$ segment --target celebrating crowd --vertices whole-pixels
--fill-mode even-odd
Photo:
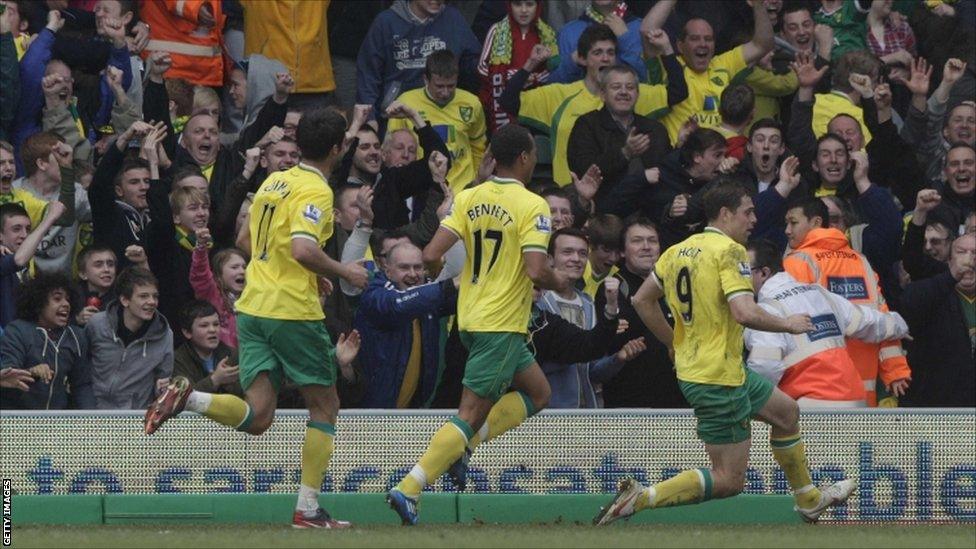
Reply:
[[[746,330],[746,365],[806,406],[973,407],[976,399],[976,4],[970,0],[564,0],[305,0],[0,0],[0,375],[3,409],[146,409],[174,376],[185,376],[199,392],[244,396],[238,364],[238,299],[250,283],[248,263],[265,259],[275,207],[254,197],[282,173],[323,157],[301,134],[336,112],[346,120],[341,154],[328,177],[333,211],[306,210],[297,217],[333,220],[323,250],[341,276],[319,277],[317,294],[260,305],[270,310],[324,309],[323,327],[335,343],[336,384],[343,408],[458,408],[468,348],[456,324],[459,279],[470,256],[495,263],[503,242],[488,232],[430,259],[424,250],[454,208],[454,195],[497,175],[491,140],[507,124],[531,129],[538,163],[526,187],[549,204],[547,262],[573,283],[567,290],[536,290],[527,345],[548,379],[550,394],[530,394],[534,408],[687,408],[668,348],[654,336],[631,300],[667,249],[708,226],[707,192],[737,183],[747,187],[755,210],[746,245],[755,300],[771,315],[808,312],[816,329],[810,337]],[[304,407],[301,380],[282,379],[277,407]],[[669,324],[692,312],[690,293],[685,311],[657,304]]]

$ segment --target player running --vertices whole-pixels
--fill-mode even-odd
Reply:
[[[821,491],[812,482],[799,429],[799,409],[795,401],[762,377],[743,367],[743,325],[760,331],[804,334],[814,329],[808,315],[796,314],[783,318],[769,314],[754,302],[750,267],[744,245],[755,223],[754,207],[748,191],[736,181],[719,181],[702,196],[708,225],[703,231],[666,250],[633,299],[634,307],[653,334],[673,351],[680,388],[693,408],[698,423],[697,435],[705,444],[712,468],[688,470],[646,489],[633,479],[624,479],[615,498],[594,518],[594,524],[605,525],[644,509],[687,504],[734,496],[743,490],[751,440],[750,419],[755,418],[771,425],[771,445],[774,458],[784,471],[796,498],[796,509],[805,520],[815,523],[826,508],[846,501],[856,486],[853,480],[842,480]],[[657,303],[662,294],[677,319],[673,332]]]
[[[491,150],[496,162],[496,175],[478,186],[461,192],[456,197],[452,213],[447,217],[423,252],[424,262],[435,265],[458,239],[464,240],[467,255],[461,278],[458,305],[458,320],[461,340],[469,351],[459,412],[434,434],[425,453],[412,469],[388,495],[387,500],[406,525],[416,525],[418,499],[424,487],[438,479],[452,464],[465,456],[466,450],[514,428],[548,404],[550,393],[549,384],[526,344],[533,287],[558,290],[569,285],[568,279],[550,268],[546,251],[551,229],[549,206],[543,198],[525,189],[523,182],[530,180],[536,163],[536,150],[530,133],[523,127],[509,124],[497,132],[492,139]]]
[[[333,232],[333,194],[326,179],[343,155],[346,135],[345,120],[337,112],[320,110],[302,116],[296,136],[304,161],[289,170],[269,175],[255,196],[248,224],[237,242],[252,254],[246,273],[247,284],[236,305],[240,353],[239,380],[246,393],[246,401],[230,394],[212,394],[193,391],[187,378],[175,378],[145,415],[145,433],[152,434],[168,419],[185,409],[202,414],[217,422],[257,436],[267,431],[274,418],[278,391],[285,376],[297,384],[310,412],[301,458],[301,483],[292,525],[299,528],[346,528],[349,522],[335,520],[318,505],[318,494],[333,451],[339,401],[335,386],[334,349],[323,322],[324,316],[318,297],[318,278],[336,275],[363,289],[368,277],[362,265],[338,263],[321,250]]]

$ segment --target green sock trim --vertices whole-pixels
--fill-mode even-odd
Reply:
[[[310,421],[306,423],[308,428],[316,429],[335,438],[336,434],[335,426],[330,423],[324,422],[320,422]]]
[[[707,501],[712,498],[713,480],[709,470],[704,468],[697,469],[702,475],[704,479],[704,492],[702,501]]]
[[[526,409],[526,417],[528,418],[534,416],[538,412],[535,408],[533,403],[531,399],[528,395],[521,391],[516,391],[522,399]]]
[[[775,439],[773,438],[770,439],[770,444],[772,448],[777,449],[783,449],[791,447],[795,445],[801,441],[801,437],[798,435],[792,437]]]
[[[247,432],[253,420],[253,412],[250,406],[248,404],[245,419],[234,429],[240,432]]]
[[[474,431],[468,423],[457,416],[454,416],[450,418],[449,422],[453,424],[461,430],[465,437],[465,442],[469,441],[473,437]]]

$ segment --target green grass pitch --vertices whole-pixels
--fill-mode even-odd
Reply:
[[[546,524],[542,525],[431,525],[408,528],[389,526],[364,526],[345,531],[299,530],[277,525],[161,526],[63,526],[13,527],[13,547],[67,547],[73,549],[92,547],[165,547],[169,549],[235,547],[396,547],[550,547],[563,549],[573,547],[686,547],[698,549],[712,547],[846,547],[891,549],[903,547],[976,548],[976,525],[749,525],[637,525],[619,524],[604,528],[573,524]]]

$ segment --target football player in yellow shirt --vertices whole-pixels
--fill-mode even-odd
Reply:
[[[684,68],[684,74],[688,89],[688,98],[676,105],[661,120],[668,130],[673,145],[677,141],[679,131],[689,118],[694,118],[700,128],[714,128],[722,122],[718,109],[722,92],[739,72],[760,61],[775,46],[773,29],[763,1],[752,1],[754,21],[752,38],[749,42],[716,56],[713,29],[707,21],[697,18],[688,20],[679,32],[677,45]]]
[[[703,233],[694,235],[666,250],[632,301],[637,312],[653,334],[672,350],[679,384],[698,420],[697,434],[705,444],[712,468],[686,470],[667,480],[645,488],[632,479],[622,480],[617,497],[596,516],[596,524],[607,524],[645,509],[687,504],[734,496],[742,491],[751,443],[750,420],[754,418],[771,425],[771,448],[776,461],[784,471],[796,498],[796,509],[805,520],[815,523],[826,508],[846,501],[856,485],[852,480],[842,480],[821,491],[812,482],[799,429],[799,409],[795,401],[762,377],[745,369],[743,358],[743,326],[765,331],[802,335],[814,330],[810,316],[801,314],[779,319],[758,307],[753,297],[752,270],[744,245],[757,219],[748,189],[733,180],[726,180],[706,191],[702,199],[708,223]],[[663,294],[676,319],[673,331],[656,302]]]
[[[547,253],[548,240],[552,229],[548,206],[544,199],[525,189],[523,182],[530,180],[536,161],[535,144],[528,130],[518,125],[508,125],[496,132],[492,140],[491,151],[496,162],[496,175],[477,186],[456,195],[452,213],[447,217],[423,252],[424,262],[435,265],[455,242],[463,240],[467,256],[461,276],[457,310],[461,341],[469,351],[463,382],[463,391],[458,412],[434,434],[426,451],[415,466],[388,494],[387,500],[406,526],[417,523],[417,503],[423,488],[436,480],[456,462],[464,459],[477,444],[490,440],[516,426],[548,404],[550,389],[544,374],[528,348],[526,339],[534,287],[563,291],[570,285],[568,277],[551,269]]]
[[[487,145],[485,116],[481,101],[472,93],[457,89],[459,71],[458,62],[451,50],[441,50],[430,54],[426,60],[424,80],[425,86],[405,92],[398,97],[398,101],[417,112],[421,118],[427,120],[445,143],[451,156],[451,165],[447,175],[448,183],[454,193],[458,193],[474,180]],[[400,129],[412,129],[415,123],[405,118],[390,118],[387,128],[388,134]],[[418,147],[419,158],[424,156],[424,151]]]
[[[318,298],[318,277],[338,276],[361,288],[366,286],[367,271],[357,263],[342,264],[329,257],[322,249],[333,231],[333,197],[327,179],[364,119],[359,111],[348,134],[344,118],[332,110],[319,110],[303,115],[297,130],[297,142],[303,154],[303,162],[287,171],[271,173],[256,192],[247,223],[238,239],[238,245],[251,253],[245,290],[236,303],[238,336],[240,347],[239,381],[246,394],[246,401],[229,394],[211,394],[191,390],[190,382],[184,377],[174,378],[156,402],[146,411],[145,433],[154,433],[164,421],[185,409],[199,413],[217,422],[257,436],[268,430],[274,418],[278,389],[286,376],[298,385],[310,411],[302,453],[301,482],[292,526],[303,528],[348,528],[349,522],[333,520],[318,504],[318,495],[333,449],[339,403],[335,385],[336,377],[335,350],[323,323],[324,314]]]

